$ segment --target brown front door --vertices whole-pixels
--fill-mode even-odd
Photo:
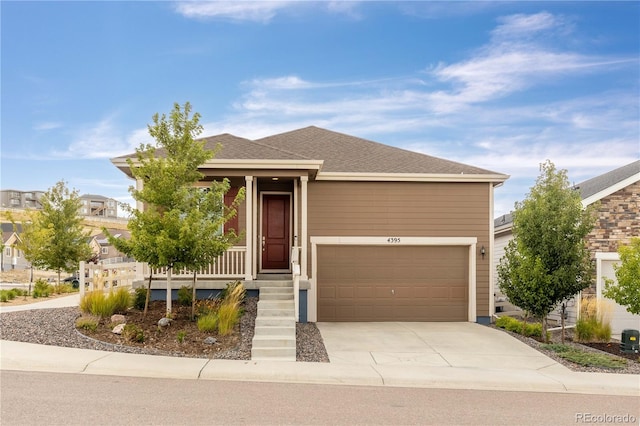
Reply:
[[[262,270],[289,270],[290,232],[290,194],[263,194],[262,215]]]

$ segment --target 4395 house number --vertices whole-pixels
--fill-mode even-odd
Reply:
[[[387,243],[393,244],[397,244],[401,242],[401,238],[399,237],[390,237],[387,239]]]

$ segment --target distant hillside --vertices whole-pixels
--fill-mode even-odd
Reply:
[[[95,235],[101,232],[103,226],[109,229],[120,229],[125,230],[127,229],[128,219],[122,218],[105,218],[93,216],[82,216],[83,223],[86,229],[90,231],[91,235]],[[17,222],[20,222],[28,218],[25,210],[17,209],[0,208],[0,221],[3,223],[11,222],[10,216]]]

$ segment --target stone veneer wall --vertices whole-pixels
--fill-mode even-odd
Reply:
[[[594,229],[587,237],[588,246],[593,258],[595,258],[595,252],[617,252],[619,245],[628,244],[632,237],[640,237],[640,182],[636,182],[600,200],[600,206],[598,210],[598,217]]]

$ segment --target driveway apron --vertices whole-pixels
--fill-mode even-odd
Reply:
[[[317,324],[324,341],[331,363],[371,365],[477,368],[503,370],[536,370],[552,366],[561,367],[557,362],[507,334],[493,328],[473,323],[458,322],[454,323],[412,322],[378,322],[336,323],[322,322]]]

